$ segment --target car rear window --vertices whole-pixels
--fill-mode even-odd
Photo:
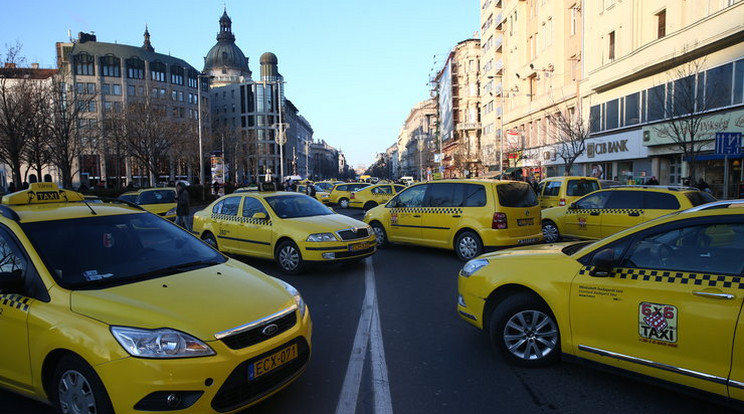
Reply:
[[[674,195],[666,193],[648,192],[644,194],[644,208],[649,209],[657,209],[676,210],[680,209],[680,205],[678,200]]]
[[[599,185],[597,181],[593,180],[569,180],[567,186],[566,192],[567,196],[582,196],[590,193],[594,191],[599,190]]]
[[[536,195],[532,187],[525,183],[505,183],[503,184],[497,185],[497,194],[500,205],[504,207],[529,207],[536,206],[538,202]]]
[[[710,194],[705,192],[699,191],[689,192],[684,194],[691,203],[693,207],[715,201],[717,200]]]

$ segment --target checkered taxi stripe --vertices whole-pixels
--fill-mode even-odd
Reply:
[[[566,212],[568,214],[589,214],[593,213],[616,214],[632,214],[639,215],[643,213],[643,209],[567,209]]]
[[[266,225],[271,226],[271,220],[265,219],[254,219],[250,217],[246,217],[234,215],[217,214],[213,214],[209,217],[212,219],[236,222],[253,224],[258,225]]]
[[[406,207],[402,208],[395,208],[391,209],[391,213],[423,213],[446,214],[462,214],[463,211],[462,208],[452,207]]]
[[[28,311],[30,298],[21,295],[15,294],[5,294],[0,296],[0,303],[4,306],[9,306],[24,311]]]
[[[737,276],[719,275],[713,274],[682,272],[627,268],[617,268],[611,273],[610,277],[622,279],[636,280],[652,282],[671,283],[684,285],[736,289],[744,289],[744,278]],[[591,266],[585,266],[580,270],[579,274],[583,275],[588,274],[593,267]]]

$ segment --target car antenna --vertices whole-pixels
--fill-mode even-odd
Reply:
[[[83,202],[90,210],[93,215],[97,215],[97,214],[89,203],[83,197]]]

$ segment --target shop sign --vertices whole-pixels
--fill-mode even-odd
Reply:
[[[734,110],[714,115],[707,116],[703,118],[696,135],[698,141],[714,141],[716,132],[734,132],[741,131],[744,127],[744,110]],[[661,123],[653,126],[647,126],[643,128],[644,134],[644,146],[651,146],[675,144],[675,139],[668,133],[673,129],[666,123]]]

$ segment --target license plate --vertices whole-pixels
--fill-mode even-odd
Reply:
[[[517,224],[520,226],[533,225],[534,221],[534,219],[532,218],[527,218],[525,219],[519,219],[517,220]]]
[[[531,238],[527,239],[522,239],[518,240],[518,244],[528,244],[537,242],[540,239],[536,238]]]
[[[354,252],[363,250],[369,247],[369,246],[368,242],[363,242],[361,243],[357,243],[349,245],[349,251]]]
[[[293,344],[253,363],[249,367],[249,380],[254,380],[265,374],[270,372],[290,362],[298,357],[298,344]]]

